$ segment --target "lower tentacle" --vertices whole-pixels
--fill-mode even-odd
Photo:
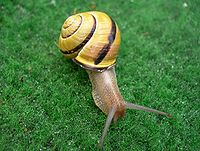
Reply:
[[[109,111],[109,113],[107,117],[103,132],[101,138],[99,145],[100,150],[102,148],[104,143],[105,137],[107,134],[107,132],[110,126],[116,111],[116,106],[113,106]]]

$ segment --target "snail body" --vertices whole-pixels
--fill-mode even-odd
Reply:
[[[107,133],[109,127],[112,121],[117,121],[118,118],[124,116],[126,108],[132,109],[143,110],[148,112],[152,112],[163,115],[170,116],[168,113],[145,107],[124,101],[123,97],[122,97],[118,87],[116,77],[114,65],[115,65],[119,47],[120,45],[120,32],[118,27],[111,17],[104,13],[100,12],[89,12],[81,13],[71,16],[65,21],[61,29],[61,33],[59,39],[59,47],[64,56],[71,59],[86,70],[89,76],[89,78],[92,84],[92,95],[95,103],[107,116],[107,118],[103,132],[100,142],[100,147],[103,147],[104,139]]]
[[[113,118],[114,121],[117,121],[118,118],[123,116],[125,113],[125,104],[121,95],[117,84],[115,72],[114,67],[113,68],[107,69],[106,72],[101,72],[91,71],[87,70],[90,80],[92,84],[92,95],[96,105],[106,114],[108,115],[113,106],[116,110]],[[109,100],[110,101],[105,101],[105,100]]]

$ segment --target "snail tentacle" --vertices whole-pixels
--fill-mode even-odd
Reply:
[[[100,148],[102,148],[104,143],[105,138],[107,134],[107,132],[110,126],[116,111],[116,106],[113,106],[110,110],[106,120],[103,132],[100,140],[99,147]]]
[[[171,114],[164,112],[154,109],[150,108],[135,104],[129,102],[125,102],[125,106],[127,109],[131,109],[142,110],[143,111],[150,112],[158,114],[168,116],[166,117],[171,117]]]

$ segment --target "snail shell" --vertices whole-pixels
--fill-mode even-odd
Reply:
[[[115,64],[120,43],[120,32],[118,27],[116,23],[107,14],[100,12],[95,11],[91,12],[80,13],[67,18],[62,27],[61,32],[59,39],[59,47],[61,51],[65,56],[69,58],[73,58],[73,61],[80,65],[84,68],[91,70],[101,70],[101,71],[113,66]]]

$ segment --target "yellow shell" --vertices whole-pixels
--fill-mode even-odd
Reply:
[[[59,39],[59,47],[61,51],[66,57],[71,58],[77,63],[83,67],[87,69],[94,70],[101,70],[106,69],[115,64],[118,51],[120,44],[120,32],[118,27],[116,23],[106,14],[101,12],[94,11],[90,12],[81,13],[71,16],[67,18],[62,27],[61,32]]]

